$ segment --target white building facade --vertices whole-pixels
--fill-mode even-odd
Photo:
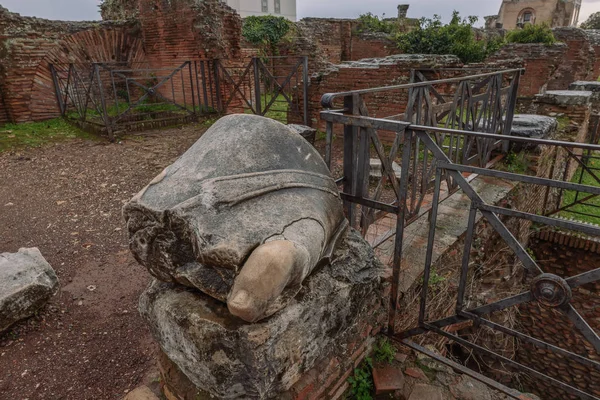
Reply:
[[[296,0],[222,0],[234,9],[240,14],[242,18],[255,15],[272,15],[284,17],[292,21],[296,21]]]

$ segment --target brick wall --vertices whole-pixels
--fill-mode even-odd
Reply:
[[[147,59],[154,66],[159,67],[164,64],[171,65],[175,59],[182,61],[201,58],[240,58],[241,20],[238,14],[224,3],[216,0],[210,0],[199,2],[188,0],[173,0],[169,2],[158,0],[139,0],[139,20],[141,27],[141,36],[144,42]]]
[[[594,60],[593,70],[591,76],[588,76],[588,80],[593,80],[593,81],[597,80],[600,76],[600,30],[585,30],[585,32],[588,36],[591,45],[593,49],[596,56]]]
[[[570,83],[579,80],[587,80],[598,76],[595,71],[600,71],[600,53],[596,56],[593,44],[593,40],[587,32],[577,28],[556,28],[552,31],[560,42],[549,46],[541,44],[524,44],[512,43],[505,46],[487,59],[485,63],[494,64],[500,63],[516,65],[520,63],[526,70],[520,81],[519,90],[520,97],[530,98],[536,94],[542,93],[546,90],[566,90]],[[596,48],[600,50],[600,45]]]
[[[567,232],[541,231],[532,237],[530,247],[544,272],[555,274],[562,277],[571,277],[597,268],[600,264],[600,240],[596,238],[579,237]],[[519,321],[525,333],[583,356],[597,359],[597,353],[563,314],[553,309],[543,307],[534,302],[520,307],[521,313]],[[600,374],[597,370],[539,348],[523,343],[519,349],[517,361],[530,365],[534,359],[537,366],[543,365],[545,374],[558,378],[574,386],[600,397]],[[597,333],[600,329],[600,282],[595,282],[583,286],[574,290],[572,304]],[[539,380],[525,377],[524,383],[532,388],[545,399],[565,399],[569,397],[556,388],[545,385]]]
[[[131,37],[133,26],[128,23],[107,22],[101,23],[51,21],[20,16],[0,7],[0,85],[2,89],[7,116],[10,121],[21,122],[41,120],[58,116],[59,114],[48,64],[57,61],[79,63],[94,61],[99,59],[113,61],[138,57],[141,44]]]
[[[146,61],[143,67],[158,68],[178,66],[185,61],[206,58],[240,59],[241,17],[225,4],[216,0],[197,2],[190,0],[175,0],[168,2],[157,0],[135,0],[137,20],[94,22],[64,22],[22,17],[0,7],[0,86],[4,101],[0,103],[0,123],[4,120],[19,122],[43,120],[59,116],[59,110],[49,67],[51,63],[72,63],[86,65],[92,62],[125,62],[132,66],[136,63]],[[116,7],[118,1],[113,1],[111,6]],[[132,1],[126,0],[128,8]],[[113,10],[115,15],[120,15],[118,11]]]
[[[455,56],[418,55],[396,55],[384,58],[345,63],[332,67],[330,70],[312,75],[309,88],[309,119],[314,127],[325,132],[325,123],[319,119],[319,114],[322,109],[320,102],[323,94],[409,83],[411,68],[444,68],[457,67],[462,65]],[[373,117],[386,117],[401,114],[406,106],[407,102],[408,90],[391,91],[365,96],[365,101],[369,108],[369,115]]]
[[[512,43],[505,46],[486,60],[486,63],[492,64],[499,63],[505,63],[509,60],[513,60],[513,65],[519,65],[525,68],[525,73],[521,77],[519,85],[519,97],[531,97],[546,90],[548,83],[557,70],[560,63],[564,58],[568,50],[567,45],[560,43],[548,46],[537,44],[516,44]],[[568,88],[568,84],[564,88]]]

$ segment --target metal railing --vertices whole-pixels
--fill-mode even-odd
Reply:
[[[583,387],[567,383],[534,368],[515,361],[452,332],[452,328],[468,322],[488,328],[599,371],[600,337],[570,302],[578,288],[600,280],[600,268],[576,276],[564,277],[544,272],[503,221],[507,218],[514,218],[532,223],[599,236],[600,228],[592,225],[546,216],[542,210],[518,209],[486,203],[473,186],[473,178],[478,177],[501,179],[541,190],[546,189],[571,190],[592,195],[600,195],[600,188],[571,181],[569,174],[555,174],[543,169],[532,175],[491,168],[513,145],[539,146],[550,159],[557,151],[600,151],[599,145],[514,137],[510,133],[520,70],[510,70],[388,87],[324,95],[322,105],[329,109],[320,113],[327,126],[326,161],[333,171],[341,169],[343,175],[336,180],[342,187],[341,193],[346,213],[353,226],[368,236],[375,221],[386,216],[394,221],[388,233],[371,241],[376,246],[395,236],[392,263],[393,273],[389,315],[389,336],[419,351],[428,351],[407,339],[425,333],[434,334],[556,386],[567,393],[586,399],[596,399],[595,394]],[[428,315],[428,290],[430,286],[440,204],[456,190],[460,189],[469,200],[463,255],[459,266],[456,299],[451,315],[431,319]],[[471,254],[474,241],[477,215],[481,215],[514,254],[524,271],[528,285],[521,293],[481,306],[473,306],[466,296],[467,278],[473,269]],[[534,301],[542,306],[562,313],[589,344],[593,354],[579,354],[494,322],[489,314]],[[403,242],[407,227],[425,212],[429,214],[426,249],[417,326],[401,332],[397,330],[399,311],[401,266],[404,256]],[[387,118],[368,117],[366,97],[375,93],[409,92],[406,103],[398,102],[399,113]],[[435,358],[502,391],[513,398],[519,398],[520,393],[452,361],[432,354]],[[337,125],[343,125],[343,165],[337,165],[332,150]],[[374,158],[381,166],[381,178],[374,184],[371,174]],[[343,99],[343,106],[337,109],[334,103],[337,98]],[[448,98],[453,90],[452,103],[442,102],[441,97]],[[444,94],[439,86],[447,88]]]

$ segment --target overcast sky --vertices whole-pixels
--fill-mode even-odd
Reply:
[[[384,13],[388,16],[395,16],[397,4],[402,3],[412,3],[408,13],[409,17],[431,16],[438,13],[447,20],[455,8],[463,15],[476,15],[480,17],[497,13],[500,4],[500,0],[396,0],[379,0],[375,1],[355,0],[297,0],[298,18],[314,16],[323,17],[340,17],[353,18],[369,11],[380,16]],[[28,16],[34,16],[51,19],[72,20],[96,20],[100,19],[98,8],[100,0],[0,0],[0,4],[11,11]],[[580,22],[584,21],[593,12],[600,11],[600,0],[583,0]],[[480,18],[480,25],[484,20]]]

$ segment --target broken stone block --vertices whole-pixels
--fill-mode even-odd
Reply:
[[[288,124],[287,126],[294,132],[300,135],[306,140],[313,145],[314,145],[316,137],[316,134],[317,130],[313,128],[304,125],[294,124]]]
[[[385,319],[384,266],[377,260],[371,247],[356,231],[351,230],[344,235],[331,263],[321,266],[304,281],[302,288],[286,307],[268,318],[252,324],[230,314],[225,304],[192,288],[156,281],[142,294],[139,307],[140,312],[163,351],[201,392],[220,398],[260,399],[279,398],[299,380],[304,373],[312,368],[317,360],[330,355],[349,357],[344,348],[338,345],[361,333],[357,331],[360,321],[368,321],[374,326]],[[172,388],[172,382],[165,383]]]
[[[382,161],[378,158],[370,158],[370,178],[377,179],[381,179],[383,172]],[[396,162],[392,162],[392,169],[398,181],[401,177],[401,168]]]
[[[58,291],[58,279],[55,272],[37,248],[22,248],[16,253],[0,253],[0,332],[7,330],[14,323],[31,316],[53,296]]]
[[[374,365],[372,373],[376,394],[392,393],[403,388],[405,380],[402,372],[400,368],[389,364],[385,364],[381,365]]]
[[[511,131],[511,135],[514,136],[524,137],[538,139],[545,139],[553,137],[558,127],[558,123],[557,119],[549,116],[536,115],[532,114],[516,114],[514,117]],[[513,143],[512,151],[520,151],[524,149],[531,149],[538,146],[519,143]]]

